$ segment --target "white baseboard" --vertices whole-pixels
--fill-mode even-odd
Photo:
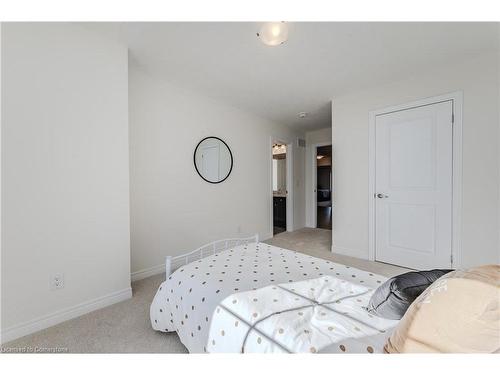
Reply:
[[[369,259],[367,251],[364,251],[359,249],[355,249],[347,248],[336,246],[332,246],[332,253],[342,255],[368,260]]]
[[[163,273],[165,272],[165,264],[161,264],[149,268],[133,272],[131,275],[131,280],[132,282],[144,279],[148,277]]]
[[[259,237],[259,242],[262,242],[270,239],[273,238],[273,234],[272,233],[268,233],[266,234],[265,234]]]
[[[130,287],[89,301],[88,301],[69,308],[63,309],[40,318],[39,318],[7,328],[0,333],[0,343],[5,343],[55,325],[105,307],[128,299],[132,297],[132,290]]]

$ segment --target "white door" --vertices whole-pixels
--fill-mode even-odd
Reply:
[[[416,269],[451,268],[452,240],[452,124],[453,108],[452,101],[438,103],[376,116],[376,146],[375,211],[376,260]]]

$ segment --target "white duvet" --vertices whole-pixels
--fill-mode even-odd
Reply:
[[[365,308],[373,289],[331,276],[324,276],[316,279],[269,286],[255,290],[234,294],[223,300],[215,310],[210,329],[207,351],[213,353],[239,353],[258,352],[263,353],[342,352],[363,352],[367,353],[381,352],[388,333],[398,321],[379,318],[368,313]]]
[[[210,326],[215,309],[225,298],[233,294],[253,290],[274,284],[290,283],[317,278],[328,275],[351,282],[360,287],[374,289],[387,279],[378,275],[296,252],[261,243],[253,243],[233,248],[188,264],[176,270],[159,288],[150,307],[151,324],[154,329],[165,332],[177,332],[181,341],[190,352],[208,352],[207,346]],[[367,303],[370,295],[365,293],[361,298]],[[328,349],[335,352],[335,347]],[[378,341],[384,341],[376,336]]]

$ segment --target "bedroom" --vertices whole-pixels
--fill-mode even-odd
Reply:
[[[32,348],[52,348],[71,353],[133,353],[276,352],[377,353],[406,351],[497,352],[498,319],[486,336],[480,330],[471,332],[482,344],[451,340],[419,347],[409,337],[404,345],[397,340],[424,298],[439,298],[431,293],[443,283],[458,280],[472,295],[484,293],[483,301],[498,292],[498,266],[500,262],[500,214],[499,27],[497,22],[396,22],[119,22],[2,22],[2,282],[1,325],[2,351],[14,353]],[[426,287],[402,303],[392,300],[389,288],[423,281]],[[471,273],[487,280],[480,289],[468,284]],[[273,145],[284,145],[286,157],[273,157]],[[317,174],[323,159],[330,160],[326,174]],[[325,229],[319,215],[326,208],[328,220]],[[273,174],[273,165],[282,165],[287,172]],[[457,303],[465,292],[451,293]]]

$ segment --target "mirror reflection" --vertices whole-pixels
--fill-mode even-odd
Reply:
[[[273,146],[273,191],[274,195],[286,194],[286,145],[274,143]]]

